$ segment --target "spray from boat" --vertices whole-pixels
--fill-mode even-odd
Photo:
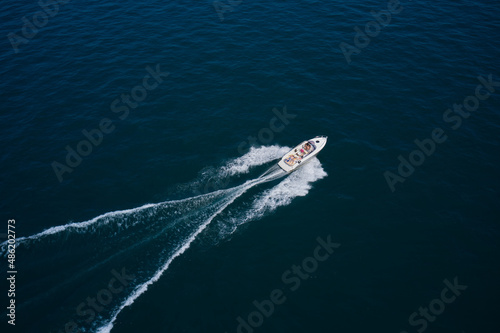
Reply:
[[[253,179],[249,179],[238,185],[182,199],[146,204],[136,208],[105,213],[87,221],[70,223],[53,227],[33,235],[19,238],[16,251],[25,264],[23,275],[30,276],[20,291],[30,295],[30,299],[18,304],[24,313],[37,313],[36,327],[47,331],[64,327],[65,322],[60,322],[56,328],[48,318],[55,309],[63,320],[72,319],[82,331],[106,333],[111,331],[115,321],[124,308],[128,307],[166,272],[174,259],[181,256],[210,224],[212,229],[217,229],[216,238],[222,239],[235,232],[240,224],[259,219],[280,207],[290,204],[293,198],[306,195],[314,182],[326,176],[319,160],[314,160],[290,175],[275,164]],[[199,179],[194,181],[192,185],[197,187],[206,177],[238,179],[283,156],[291,148],[276,146],[251,148],[247,154],[228,161],[218,169],[210,169]],[[134,275],[134,279],[90,322],[75,311],[78,305],[90,295],[95,294],[99,287],[108,283],[110,269],[119,269],[125,266]],[[251,189],[256,193],[249,198],[235,202]],[[0,245],[0,255],[7,256],[7,242]],[[236,213],[230,217],[222,213],[230,208]],[[44,305],[49,302],[53,305],[50,309]],[[269,184],[263,187],[258,187],[262,184]]]

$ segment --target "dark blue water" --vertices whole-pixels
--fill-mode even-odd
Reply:
[[[1,237],[6,241],[8,219],[16,219],[15,297],[7,296],[10,284],[2,283],[2,331],[17,332],[415,332],[465,333],[496,330],[498,312],[500,185],[499,173],[500,85],[500,3],[484,0],[451,2],[415,1],[233,1],[175,2],[145,1],[52,3],[44,12],[36,1],[2,4],[1,45]],[[328,135],[328,143],[318,158],[289,176],[272,168],[288,148],[317,135]],[[7,307],[12,299],[16,299],[15,326],[8,324]],[[3,276],[8,275],[7,246],[2,244]]]

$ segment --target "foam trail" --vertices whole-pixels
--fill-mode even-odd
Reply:
[[[259,179],[263,178],[268,179],[276,179],[280,178],[286,174],[286,172],[281,169],[278,165],[274,165],[265,172],[259,177]]]
[[[157,281],[168,268],[174,259],[185,252],[196,238],[210,223],[210,222],[235,200],[251,188],[256,185],[274,180],[285,175],[285,171],[281,171],[279,174],[273,173],[267,176],[248,181],[244,184],[238,187],[237,191],[229,197],[225,204],[212,215],[193,233],[189,237],[184,243],[165,263],[154,275],[153,277],[144,283],[136,287],[131,296],[126,299],[114,313],[110,321],[98,329],[97,333],[109,333],[113,327],[114,322],[121,311],[126,307],[134,303],[137,298],[147,290],[149,286]]]
[[[227,229],[232,232],[242,223],[257,219],[278,207],[290,203],[294,197],[307,194],[310,188],[309,183],[326,176],[318,160],[314,159],[307,165],[281,180],[287,174],[275,164],[258,177],[248,180],[240,185],[182,199],[144,205],[136,208],[105,213],[89,220],[53,227],[33,235],[19,238],[16,250],[25,261],[24,275],[30,277],[20,288],[19,293],[29,294],[30,298],[19,303],[19,310],[30,314],[30,320],[24,321],[31,327],[25,331],[42,330],[46,331],[61,328],[69,320],[75,320],[81,332],[110,332],[123,309],[129,306],[166,272],[173,260],[183,254],[201,233],[215,233],[215,240],[228,234],[221,231]],[[234,183],[241,175],[249,173],[251,169],[273,161],[288,151],[288,147],[271,146],[250,149],[247,154],[227,162],[219,168],[206,169],[198,180],[183,189],[198,187],[209,179],[228,179]],[[85,321],[86,317],[75,315],[75,307],[109,282],[111,269],[121,270],[125,265],[135,276],[133,280],[120,294],[113,295],[113,301],[90,323]],[[232,204],[246,192],[258,185],[280,180],[269,189],[258,193],[251,199]],[[0,254],[7,254],[7,245],[5,241],[0,247]],[[53,319],[55,311],[59,314]],[[230,217],[237,216],[239,220]],[[46,306],[51,301],[51,307]]]
[[[259,148],[251,147],[248,153],[230,162],[225,166],[221,168],[220,176],[233,176],[237,174],[241,174],[248,173],[251,168],[255,166],[261,165],[272,161],[282,156],[291,149],[289,147],[271,146],[264,146]]]
[[[96,224],[104,224],[111,219],[119,217],[138,213],[145,210],[159,206],[166,203],[173,204],[181,203],[188,200],[196,199],[201,196],[214,195],[212,193],[202,195],[180,200],[174,200],[162,203],[152,204],[146,204],[136,208],[109,212],[98,216],[87,221],[79,222],[74,222],[59,226],[55,226],[33,235],[17,238],[16,242],[18,246],[28,241],[38,241],[48,236],[54,235],[63,232],[67,232],[74,231],[79,232],[79,230],[83,231]],[[1,254],[6,255],[7,253],[7,241],[0,244]],[[133,226],[135,222],[133,222],[126,227]]]
[[[307,195],[310,189],[312,183],[327,176],[327,174],[323,169],[318,159],[314,158],[310,162],[291,174],[284,180],[274,187],[261,193],[254,201],[251,209],[247,210],[244,215],[239,217],[238,224],[239,225],[261,217],[267,213],[274,211],[276,208],[290,204],[294,198]]]
[[[259,219],[275,210],[281,206],[285,206],[291,203],[294,198],[307,195],[314,182],[327,176],[327,174],[323,169],[319,160],[315,158],[290,175],[275,186],[257,195],[247,209],[235,211],[230,218],[218,222],[216,238],[222,239],[235,232],[240,225],[255,220]],[[267,171],[262,175],[273,174],[273,167]],[[279,172],[280,168],[276,166],[279,170],[274,172]]]
[[[289,147],[275,146],[251,147],[247,153],[242,156],[227,162],[222,166],[218,168],[209,167],[202,170],[197,180],[188,184],[180,185],[179,188],[184,193],[190,191],[194,194],[200,195],[199,194],[212,192],[215,190],[226,188],[231,178],[240,176],[249,173],[252,168],[271,162],[279,158],[289,151]]]
[[[109,212],[98,216],[90,220],[82,222],[75,222],[63,225],[57,226],[52,227],[41,232],[33,235],[24,237],[20,237],[16,240],[18,245],[23,242],[29,240],[38,239],[64,231],[67,231],[73,229],[83,229],[88,227],[102,219],[107,218],[134,213],[149,208],[154,207],[154,204],[145,204],[143,206],[131,209]],[[0,244],[3,252],[5,245],[6,247],[7,242],[4,242]]]
[[[248,153],[238,158],[231,160],[221,167],[212,172],[205,172],[201,179],[191,185],[199,187],[199,183],[206,181],[206,178],[222,178],[247,173],[253,167],[261,165],[277,159],[289,150],[289,147],[271,146],[257,147],[259,148],[251,147]],[[63,225],[55,226],[33,235],[17,238],[16,242],[18,246],[27,241],[37,241],[49,236],[64,232],[77,231],[75,232],[83,231],[91,227],[98,227],[113,218],[138,213],[145,210],[150,209],[162,204],[171,203],[180,203],[219,192],[218,190],[213,192],[207,193],[184,199],[154,204],[148,204],[135,208],[110,212],[98,216],[87,221],[79,222],[74,222]],[[7,255],[7,241],[0,244],[0,254]],[[131,222],[131,224],[125,227],[133,226],[135,222]]]

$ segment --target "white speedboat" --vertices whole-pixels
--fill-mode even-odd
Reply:
[[[326,144],[328,136],[317,136],[317,137],[303,142],[284,155],[278,163],[279,166],[285,171],[289,173],[294,171],[308,162],[312,159],[323,149]]]

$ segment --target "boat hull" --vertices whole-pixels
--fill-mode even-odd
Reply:
[[[287,153],[282,157],[278,164],[280,168],[289,173],[293,172],[299,168],[304,165],[312,159],[323,149],[326,144],[327,140],[327,136],[318,136],[314,138],[302,142]],[[308,150],[305,145],[309,143],[311,148]]]

